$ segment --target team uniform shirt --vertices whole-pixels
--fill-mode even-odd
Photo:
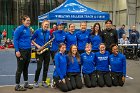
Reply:
[[[46,30],[48,31],[43,31],[43,29],[41,28],[39,29],[37,29],[33,35],[31,39],[31,40],[35,40],[35,41],[38,45],[42,46],[49,41],[50,37],[50,31]],[[48,45],[47,47],[49,47]]]
[[[72,57],[73,61],[72,63],[72,61],[69,57],[68,55],[67,57],[67,65],[68,63],[67,67],[67,71],[68,73],[71,72],[69,73],[73,72],[77,72],[75,73],[79,72],[77,73],[81,72],[80,62],[77,61],[79,60],[75,57]]]
[[[89,38],[90,43],[91,41],[92,46],[92,50],[99,50],[99,46],[102,41],[101,37],[99,36],[101,35],[90,35]]]
[[[59,53],[56,53],[54,58],[55,62],[55,69],[53,75],[55,77],[60,77],[61,81],[64,77],[65,79],[67,67],[67,62],[66,55],[58,52]]]
[[[84,50],[85,48],[86,43],[90,42],[89,41],[89,32],[87,31],[78,31],[76,34],[77,38],[77,42],[78,50]]]
[[[53,31],[53,35],[54,39],[52,43],[51,51],[57,51],[58,49],[59,44],[61,43],[65,43],[66,33],[62,30],[58,30],[54,32]]]
[[[14,45],[16,52],[20,50],[18,49],[30,49],[31,47],[31,41],[30,37],[31,37],[30,29],[27,27],[23,25],[22,25],[17,28],[16,29],[14,33]]]
[[[77,45],[77,40],[76,33],[72,33],[68,32],[66,34],[66,41],[65,39],[66,43],[66,47],[67,51],[69,51],[72,44],[73,45]]]
[[[81,54],[81,59],[82,69],[82,73],[87,74],[89,74],[95,71],[95,53],[92,53],[92,51],[89,55],[86,53]]]
[[[112,54],[109,56],[109,60],[111,68],[111,72],[117,72],[122,73],[125,77],[126,75],[126,59],[124,55],[120,53],[117,54],[119,55],[114,56],[116,55]]]
[[[109,57],[110,53],[107,51],[103,54],[99,53],[101,52],[96,52],[95,54],[95,58],[96,70],[101,71],[109,71]]]

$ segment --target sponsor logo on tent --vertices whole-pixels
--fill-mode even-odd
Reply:
[[[87,8],[84,7],[78,4],[74,3],[68,3],[70,4],[67,4],[63,7],[69,7],[68,10],[68,11],[73,12],[83,12],[87,11]]]

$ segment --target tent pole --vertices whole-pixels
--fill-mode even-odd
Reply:
[[[39,28],[39,20],[38,22],[38,30]]]

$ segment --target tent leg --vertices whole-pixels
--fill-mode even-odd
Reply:
[[[39,20],[38,22],[38,30],[39,28]]]

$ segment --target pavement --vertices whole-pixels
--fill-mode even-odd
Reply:
[[[88,88],[84,87],[81,89],[80,89],[73,90],[67,93],[139,93],[140,91],[140,61],[128,60],[127,61],[127,76],[126,81],[123,87],[107,87],[99,88],[101,87],[92,88]],[[3,49],[5,50],[0,50],[0,93],[18,93],[18,92],[14,90],[15,82],[15,74],[17,65],[16,62],[15,54],[14,49]],[[39,88],[35,88],[31,90],[28,89],[28,90],[23,93],[60,93],[62,92],[57,89],[54,89],[50,87],[49,88],[45,88],[40,86]],[[36,63],[30,63],[29,68],[29,83],[32,84],[33,84],[35,69],[36,71]],[[51,66],[50,64],[48,75],[48,77],[52,79],[52,74],[54,69],[52,64]],[[42,76],[42,70],[41,72],[39,82],[41,82]],[[21,84],[23,84],[23,76],[21,79]]]

